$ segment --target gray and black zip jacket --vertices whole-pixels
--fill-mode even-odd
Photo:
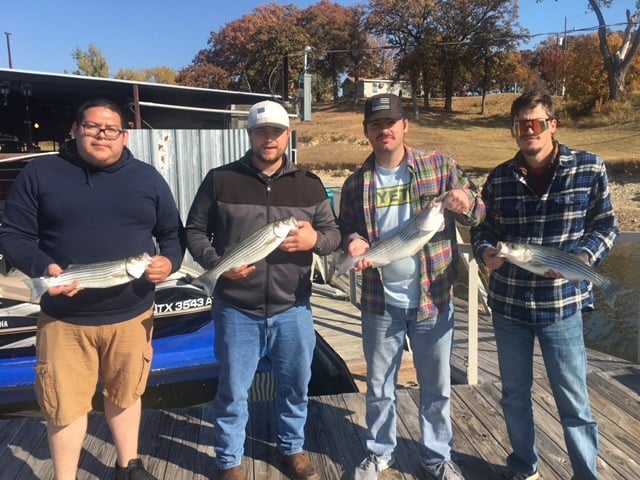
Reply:
[[[311,274],[312,253],[323,255],[333,252],[340,244],[340,233],[330,201],[320,178],[292,163],[286,158],[280,171],[272,177],[264,177],[251,164],[251,150],[241,158],[233,163],[210,170],[203,181],[193,201],[185,227],[187,246],[195,261],[208,270],[213,268],[221,259],[226,249],[238,243],[266,224],[292,215],[299,221],[305,220],[311,223],[319,236],[313,251],[290,253],[277,249],[264,259],[254,265],[258,268],[247,279],[235,280],[220,277],[215,287],[214,296],[249,314],[264,317],[280,313],[295,305],[309,301],[311,291]]]

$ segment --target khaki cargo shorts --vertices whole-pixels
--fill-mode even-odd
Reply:
[[[114,404],[122,408],[130,407],[144,392],[149,374],[152,356],[151,340],[153,327],[153,308],[129,320],[115,324],[99,326],[82,326],[70,324],[41,313],[37,322],[36,351],[37,356],[35,390],[39,405],[46,420],[56,426],[68,425],[92,410],[92,400],[99,381],[104,396],[108,397]]]

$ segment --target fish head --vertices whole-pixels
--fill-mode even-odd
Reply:
[[[517,244],[513,242],[505,242],[499,241],[496,247],[498,250],[497,257],[515,260],[522,262],[527,262],[531,260],[531,252],[526,246],[521,244]]]
[[[279,238],[283,238],[287,236],[291,230],[294,230],[297,226],[298,222],[295,217],[291,216],[290,217],[274,222],[273,230],[275,235]]]
[[[443,229],[444,225],[444,204],[439,197],[431,201],[429,207],[418,214],[416,221],[417,228],[421,231],[439,231]]]
[[[152,259],[148,253],[144,252],[137,256],[128,258],[125,263],[125,267],[127,272],[131,277],[136,278],[140,278],[144,273],[147,267],[151,263]]]

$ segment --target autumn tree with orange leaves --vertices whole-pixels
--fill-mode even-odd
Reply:
[[[227,88],[243,91],[282,93],[285,82],[296,84],[303,70],[303,52],[305,47],[312,47],[308,57],[308,71],[315,76],[314,85],[321,96],[325,85],[335,100],[338,96],[340,79],[346,75],[381,74],[380,52],[372,49],[373,42],[363,28],[363,6],[344,7],[327,0],[321,0],[304,10],[292,5],[265,4],[258,7],[252,12],[224,25],[219,31],[211,33],[208,43],[208,48],[201,50],[191,64],[179,73],[179,82],[184,85],[203,86],[202,80],[207,80],[207,86],[211,85],[211,80],[223,81],[228,78]]]
[[[540,43],[534,51],[518,51],[517,46],[529,33],[518,24],[518,0],[369,0],[368,4],[345,7],[328,0],[320,0],[304,10],[294,5],[264,4],[211,34],[207,47],[198,53],[191,64],[180,71],[176,81],[183,85],[272,93],[295,92],[303,72],[303,51],[307,50],[307,72],[313,75],[313,87],[317,100],[338,99],[340,83],[347,76],[358,78],[388,78],[411,81],[414,97],[414,113],[418,115],[418,95],[423,94],[424,108],[429,109],[430,95],[445,96],[445,111],[451,112],[453,96],[471,92],[483,95],[482,110],[486,92],[545,83],[551,93],[559,95],[566,93],[573,98],[584,96],[585,104],[592,103],[595,96],[601,101],[618,98],[632,83],[636,53],[640,45],[638,18],[627,11],[627,24],[623,31],[611,34],[599,9],[608,5],[614,0],[586,0],[598,17],[598,33],[588,39],[575,40],[575,49],[568,51],[558,35]],[[595,56],[594,45],[600,53]],[[391,70],[388,59],[393,59]]]
[[[405,74],[416,86],[420,81],[425,97],[425,107],[428,108],[428,97],[436,88],[444,95],[446,112],[452,112],[452,97],[466,87],[471,77],[482,78],[481,85],[487,85],[495,74],[498,64],[498,52],[515,49],[517,42],[524,32],[517,23],[517,1],[511,0],[370,0],[368,23],[373,33],[383,36],[389,44],[397,48],[398,73]]]
[[[197,63],[201,65],[212,64],[224,70],[229,76],[233,89],[243,91],[276,93],[282,91],[282,61],[284,52],[299,51],[308,43],[308,36],[299,24],[301,10],[293,5],[283,6],[272,4],[258,6],[252,13],[244,15],[239,19],[228,23],[217,32],[212,32],[208,42],[209,47],[198,54]],[[301,58],[289,65],[293,68],[301,68]]]
[[[360,6],[352,7],[345,7],[327,0],[321,0],[315,5],[310,6],[301,13],[301,25],[309,36],[309,44],[312,48],[311,55],[311,69],[321,77],[330,81],[334,102],[338,99],[341,76],[350,71],[356,78],[369,73],[379,73],[375,63],[376,53],[372,49],[367,34],[362,25],[363,11]]]
[[[602,66],[607,77],[608,100],[617,100],[625,96],[627,83],[626,76],[640,48],[640,1],[636,0],[635,11],[626,10],[626,24],[624,30],[621,34],[621,42],[615,46],[609,40],[611,31],[607,24],[601,8],[610,6],[614,0],[588,0],[588,6],[595,13],[598,23],[597,37]]]

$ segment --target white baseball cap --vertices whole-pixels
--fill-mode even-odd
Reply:
[[[248,118],[247,129],[251,130],[257,127],[266,126],[270,126],[285,129],[290,129],[289,117],[288,114],[282,105],[276,102],[267,100],[254,104],[249,111]]]

